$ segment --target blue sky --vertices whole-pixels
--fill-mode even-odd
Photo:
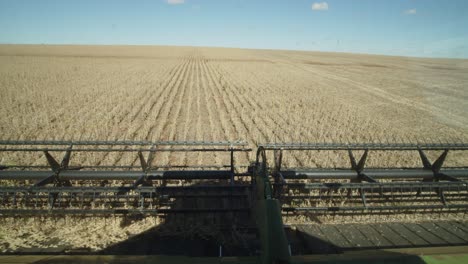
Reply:
[[[127,0],[0,0],[0,43],[53,44],[113,44],[156,45],[213,46],[251,48],[306,50],[368,53],[411,56],[468,58],[468,0],[268,0]]]

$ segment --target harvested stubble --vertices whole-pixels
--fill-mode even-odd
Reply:
[[[0,131],[2,139],[21,140],[49,139],[64,140],[247,140],[254,148],[258,142],[452,142],[468,141],[467,60],[429,59],[331,53],[210,48],[129,46],[124,47],[0,45]],[[26,245],[32,234],[21,236],[26,226],[41,236],[50,236],[47,225],[16,225],[15,220],[3,219],[1,224],[2,250]],[[337,166],[347,163],[347,159],[338,157],[333,152],[321,155],[304,152],[285,156],[284,166]],[[78,248],[86,243],[93,248],[100,248],[110,243],[124,239],[118,232],[90,241],[83,242],[76,237],[93,238],[88,234],[104,234],[101,227],[82,229],[69,236],[59,235]],[[73,157],[75,163],[122,164],[137,164],[137,158],[117,155],[77,156]],[[225,163],[224,158],[217,155],[210,157],[191,154],[161,156],[160,164],[203,164],[206,159],[214,160],[218,163]],[[369,156],[369,164],[383,166],[418,163],[416,156],[386,155]],[[34,158],[38,166],[46,163],[43,157],[6,156],[1,155],[0,164],[15,164],[24,158]],[[246,155],[237,160],[237,164],[246,164],[254,157]],[[454,166],[461,164],[467,157],[461,156],[450,160]],[[136,232],[141,231],[153,223],[141,225]],[[312,221],[299,217],[293,221]],[[21,221],[38,222],[34,218]],[[353,218],[357,222],[367,219]]]

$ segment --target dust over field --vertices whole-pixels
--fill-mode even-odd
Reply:
[[[391,142],[468,142],[468,60],[412,58],[335,53],[188,47],[114,46],[88,46],[0,45],[0,131],[2,140],[202,140],[206,141],[245,140],[254,148],[258,143],[273,142],[340,142],[344,143]],[[336,166],[349,163],[347,159],[329,155],[318,157],[310,153],[293,153],[285,157],[285,164],[291,166]],[[126,239],[133,231],[151,227],[152,222],[125,233],[111,239],[85,236],[83,230],[105,229],[113,227],[99,222],[89,228],[77,225],[83,240],[69,242],[78,246],[86,243],[98,248],[114,241]],[[396,156],[392,158],[377,157],[373,163],[417,165],[418,156]],[[1,238],[11,243],[1,248],[17,247],[31,236],[20,237],[21,229],[11,235],[5,228]],[[119,157],[92,157],[93,162],[101,163],[103,158],[110,164],[129,162]],[[1,156],[0,164],[13,164],[19,161],[14,158]],[[179,164],[187,162],[189,158],[182,156],[164,162]],[[60,238],[57,232],[43,225],[44,232]],[[254,157],[242,156],[237,162],[245,165]],[[468,157],[457,157],[452,165],[460,165]],[[5,219],[6,226],[14,226],[14,220]],[[198,157],[194,163],[203,164],[205,158]],[[47,239],[38,235],[38,245]],[[138,162],[134,157],[128,157],[130,163]],[[77,157],[84,161],[91,157]],[[96,243],[100,239],[108,242]]]

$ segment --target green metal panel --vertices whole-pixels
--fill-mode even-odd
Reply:
[[[257,199],[254,208],[253,208],[257,226],[260,234],[261,248],[261,262],[265,264],[276,263],[290,263],[290,254],[287,240],[283,225],[280,206],[278,200],[272,198],[271,184],[268,179],[268,173],[265,164],[259,163],[260,166],[256,166],[255,176],[257,192]]]
[[[468,254],[460,254],[456,255],[436,255],[424,256],[420,257],[424,260],[425,263],[430,264],[464,264],[468,263]]]
[[[255,210],[257,223],[260,234],[260,238],[262,246],[261,259],[262,257],[262,263],[290,263],[290,256],[288,246],[288,242],[284,230],[278,201],[273,199],[258,200]]]

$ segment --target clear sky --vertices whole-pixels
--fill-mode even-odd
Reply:
[[[468,0],[264,0],[64,0],[0,0],[0,43],[53,44],[118,44],[151,45],[217,46],[228,47],[330,51],[338,51],[412,56],[468,58]]]

